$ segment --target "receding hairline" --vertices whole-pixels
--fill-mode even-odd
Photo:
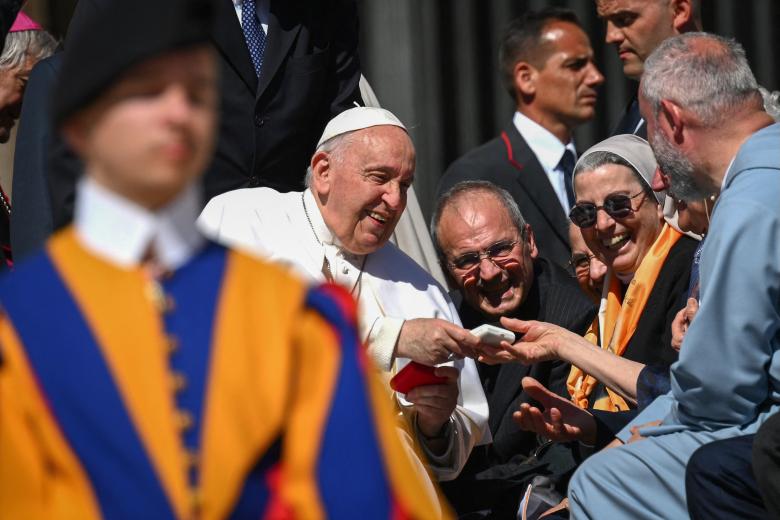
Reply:
[[[691,7],[691,20],[699,26],[701,25],[701,0],[689,0]],[[610,7],[621,2],[621,0],[594,0],[596,4],[597,15],[600,17],[604,17],[602,10],[602,5],[607,3],[606,7]],[[657,4],[666,3],[673,0],[633,0],[641,4],[645,4],[649,1]],[[626,11],[631,11],[627,8],[617,8],[614,12],[610,12],[609,15],[610,16]]]
[[[549,60],[556,51],[556,45],[560,40],[566,36],[565,32],[580,32],[586,39],[590,48],[590,41],[587,35],[580,25],[570,21],[565,20],[551,19],[546,22],[541,30],[535,50],[531,53],[537,55],[527,62],[540,70],[545,68]],[[562,36],[553,37],[552,33],[557,30],[564,32]],[[532,60],[536,63],[530,63]]]
[[[441,215],[438,222],[440,222],[446,212],[451,209],[456,210],[459,208],[470,206],[476,206],[478,197],[490,197],[499,202],[501,207],[507,214],[511,218],[510,212],[503,200],[499,194],[487,188],[479,186],[480,187],[471,187],[466,190],[458,191],[444,201],[440,211]]]

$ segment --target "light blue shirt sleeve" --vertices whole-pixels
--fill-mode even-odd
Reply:
[[[615,436],[625,444],[631,436],[631,428],[635,426],[640,426],[656,420],[663,419],[668,415],[673,406],[674,397],[669,393],[658,397],[651,403],[636,417]],[[656,429],[641,429],[642,434],[655,434]],[[680,428],[675,426],[678,430]]]
[[[672,390],[675,400],[664,425],[676,424],[701,430],[716,430],[731,426],[745,427],[751,424],[769,403],[779,401],[770,378],[777,380],[778,375],[771,372],[772,359],[778,349],[780,318],[777,311],[780,304],[780,256],[777,249],[780,242],[780,221],[778,207],[780,193],[777,170],[752,170],[743,180],[738,178],[723,194],[715,208],[712,223],[702,251],[701,268],[701,297],[700,308],[685,337],[678,362],[672,368]]]

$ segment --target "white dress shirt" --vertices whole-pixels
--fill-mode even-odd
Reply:
[[[327,257],[335,281],[353,292],[358,302],[361,334],[368,345],[369,353],[379,367],[388,372],[402,368],[409,360],[392,358],[395,344],[404,320],[418,318],[439,318],[461,325],[454,306],[438,283],[423,269],[390,242],[367,256],[351,254],[342,250],[322,218],[311,191],[283,193],[267,188],[253,188],[232,191],[213,198],[198,218],[198,226],[207,237],[231,247],[243,248],[287,265],[300,275],[317,282],[325,282],[327,269],[324,261]],[[450,480],[459,474],[474,445],[487,443],[492,439],[487,424],[488,408],[475,363],[469,358],[448,363],[460,369],[458,406],[451,417],[452,434],[446,452],[438,457],[428,453],[434,472],[440,480]],[[402,412],[413,414],[413,407],[399,396]]]
[[[256,12],[262,28],[267,37],[269,29],[268,21],[270,12],[269,7],[270,0],[256,0]],[[233,0],[234,7],[240,24],[243,26],[242,21],[243,6],[244,0]]]
[[[527,143],[545,172],[557,196],[565,214],[568,215],[570,208],[566,191],[564,172],[559,166],[565,150],[570,150],[574,155],[575,163],[577,158],[573,140],[564,145],[558,138],[545,128],[519,112],[515,112],[513,122],[518,131]]]
[[[197,229],[195,221],[200,205],[200,195],[196,184],[192,185],[166,207],[156,212],[152,212],[107,189],[86,175],[77,183],[74,213],[74,226],[76,235],[83,246],[92,252],[121,267],[130,268],[139,265],[150,250],[154,252],[156,262],[166,270],[175,270],[188,261],[205,244],[205,238]]]

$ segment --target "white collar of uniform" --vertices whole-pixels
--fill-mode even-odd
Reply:
[[[197,230],[195,223],[200,207],[199,189],[194,182],[169,205],[158,211],[152,212],[103,187],[88,176],[84,176],[77,186],[77,194],[74,212],[74,225],[77,235],[85,247],[97,254],[122,267],[129,268],[140,264],[152,243],[156,259],[166,270],[174,270],[186,263],[204,244],[205,239]]]
[[[568,149],[577,157],[576,151],[573,140],[565,145],[554,135],[545,128],[518,111],[513,116],[513,122],[518,131],[523,137],[545,171],[552,171],[557,167],[561,160],[566,149]]]

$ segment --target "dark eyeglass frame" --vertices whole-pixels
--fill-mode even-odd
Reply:
[[[627,217],[638,209],[634,209],[631,201],[637,197],[648,194],[643,190],[633,195],[617,194],[611,194],[606,197],[603,205],[598,206],[590,202],[576,203],[569,213],[569,219],[577,226],[581,228],[589,228],[596,224],[598,211],[602,209],[612,218],[621,219]]]
[[[523,238],[515,240],[500,240],[481,250],[468,252],[462,254],[450,261],[447,261],[447,265],[452,269],[468,272],[478,266],[485,257],[495,264],[497,260],[502,260],[508,257],[512,252],[517,244],[522,242]],[[506,249],[504,253],[500,251]]]

